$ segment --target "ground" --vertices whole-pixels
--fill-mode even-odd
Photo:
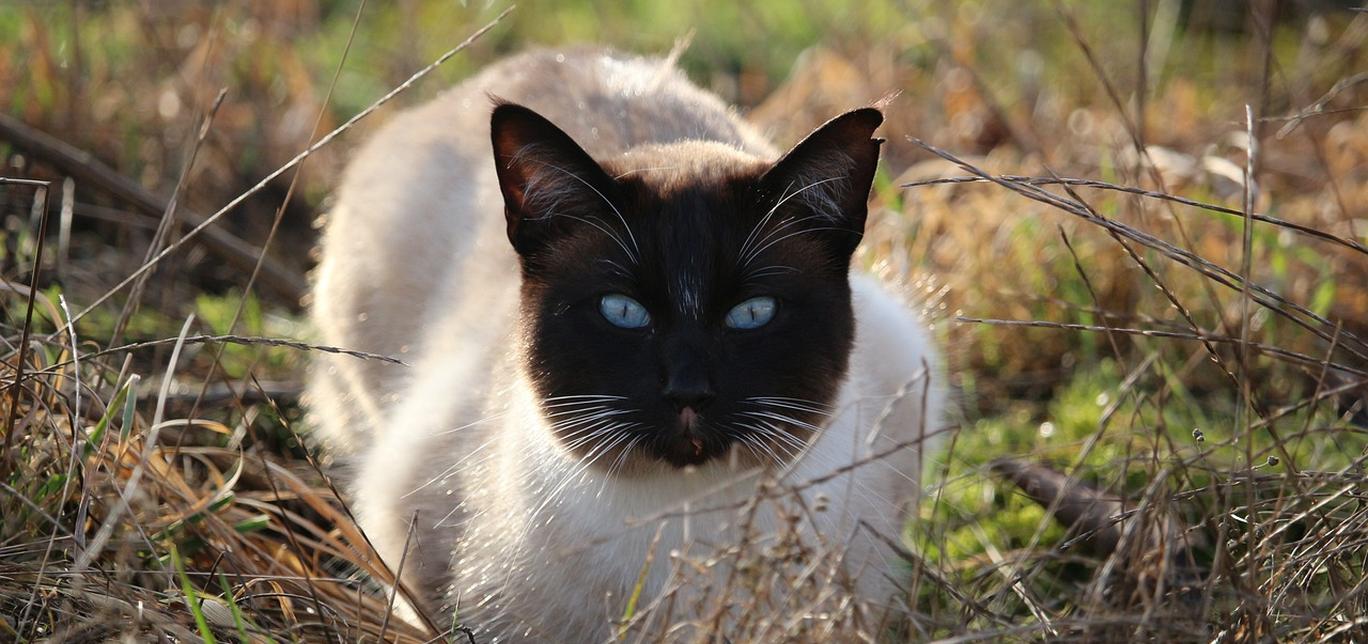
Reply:
[[[1144,0],[1133,2],[814,2],[528,3],[505,15],[503,3],[287,1],[267,3],[9,3],[0,6],[0,199],[4,245],[0,261],[0,640],[101,640],[125,632],[183,639],[427,638],[418,628],[382,619],[388,572],[374,563],[308,439],[297,383],[313,349],[303,314],[314,227],[346,154],[396,109],[417,103],[500,56],[529,46],[595,42],[644,53],[678,52],[681,67],[785,146],[835,112],[887,98],[886,146],[859,265],[909,287],[945,347],[956,406],[919,515],[903,536],[914,581],[904,620],[876,634],[891,638],[1305,640],[1368,637],[1363,460],[1368,411],[1368,14],[1351,2]],[[498,24],[296,166],[291,160],[492,20]],[[1069,511],[1081,493],[1105,500],[1100,518]],[[1072,492],[1057,498],[1049,471],[1068,473]],[[172,194],[175,224],[156,232]],[[221,217],[203,233],[191,229],[206,216]]]

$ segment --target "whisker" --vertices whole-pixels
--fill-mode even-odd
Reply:
[[[606,223],[601,224],[595,222],[603,222],[597,217],[581,217],[560,212],[553,212],[543,217],[533,218],[533,220],[545,219],[554,216],[565,217],[591,226],[609,236],[624,252],[634,264],[640,263],[636,256],[626,245],[617,234],[607,227]]]
[[[572,408],[543,414],[548,419],[558,418],[568,416],[578,416],[601,412],[608,409],[606,406],[599,405],[592,403],[583,403],[592,406],[576,408],[572,405],[564,405]]]
[[[532,524],[549,503],[556,499],[569,485],[580,479],[592,464],[618,444],[631,435],[622,429],[623,425],[615,424],[606,428],[601,432],[594,434],[595,438],[607,436],[573,467],[570,473],[566,475],[561,484],[556,487],[530,516],[528,525]]]
[[[474,426],[504,417],[507,413],[500,413],[487,417],[456,427],[438,431],[431,436],[442,436],[464,430]]]
[[[746,432],[728,432],[728,435],[732,437],[736,440],[755,456],[757,460],[764,462],[768,459],[774,462],[778,462],[777,455],[773,451]],[[765,453],[760,452],[763,449]]]
[[[820,185],[831,182],[844,180],[844,177],[831,177],[813,182],[794,192],[784,195],[776,203],[756,225],[743,243],[740,254],[744,257],[747,256],[746,251],[749,247],[756,232],[763,227],[773,214],[788,201],[794,197],[808,190]],[[743,264],[743,266],[748,264],[750,260],[746,260]],[[761,251],[757,251],[751,255],[757,255]]]
[[[618,423],[605,419],[589,427],[580,429],[575,432],[562,437],[567,450],[574,451],[587,444],[594,441],[615,430]]]
[[[630,438],[625,446],[623,446],[619,455],[610,466],[598,490],[595,494],[595,498],[600,498],[608,483],[615,475],[620,468],[625,465],[627,458],[635,446],[639,442],[644,438],[644,434],[639,434]]]
[[[483,456],[486,449],[495,442],[496,438],[491,438],[468,452],[450,465],[426,481],[400,497],[401,499],[406,498],[419,492],[454,473],[458,468],[473,457],[479,455]]]
[[[778,275],[788,273],[795,273],[802,272],[798,269],[793,267],[782,265],[770,265],[751,270],[744,274],[741,279],[744,282],[758,279],[772,275]]]
[[[567,441],[588,431],[592,431],[595,428],[613,422],[610,418],[587,418],[559,427],[555,427],[551,430],[563,441]]]
[[[744,265],[748,265],[750,260],[758,253],[757,248],[776,235],[791,227],[813,219],[819,218],[813,214],[805,217],[789,217],[783,220],[776,226],[768,230],[754,242],[754,246],[751,253],[742,254],[741,259]]]
[[[580,394],[578,395],[565,395],[549,397],[542,399],[542,403],[560,401],[564,400],[579,399],[612,400],[622,400],[627,397],[623,396],[594,394]]]
[[[755,396],[744,399],[746,400],[769,401],[781,401],[796,402],[824,406],[820,403],[806,399],[793,397],[777,396]]]
[[[625,415],[631,413],[630,410],[614,409],[607,409],[603,410],[596,410],[589,412],[560,419],[550,424],[550,428],[555,431],[559,432],[582,424],[588,422]]]
[[[748,398],[740,402],[763,407],[770,407],[821,414],[822,415],[829,415],[832,407],[795,399],[789,400],[774,399],[768,400],[753,398]]]
[[[821,427],[781,414],[765,411],[758,412],[739,412],[740,415],[756,418],[760,418],[777,421],[781,423],[791,424],[797,427],[815,432],[821,430]]]
[[[799,235],[823,231],[843,231],[848,229],[832,226],[809,228],[789,234],[774,240],[762,247],[757,249],[752,255],[758,256],[769,248],[788,239]],[[745,263],[748,264],[749,260]]]
[[[775,206],[771,207],[761,219],[756,224],[748,234],[737,255],[744,255],[752,242],[754,237],[759,233],[775,213],[786,198],[780,200]],[[793,185],[791,183],[785,190]]]
[[[614,273],[625,278],[630,279],[634,276],[630,271],[615,261],[607,258],[603,258],[598,261],[612,267]]]
[[[800,440],[771,423],[761,420],[758,425],[764,428],[764,433],[774,439],[782,442],[792,447],[796,450],[800,452],[808,448],[808,443]]]
[[[559,171],[578,181],[586,187],[593,191],[613,212],[617,216],[637,253],[627,252],[633,263],[639,263],[639,257],[640,249],[630,227],[617,207],[601,192],[594,186],[577,175],[553,164],[538,162],[543,165]],[[623,246],[624,251],[628,250],[619,239],[619,244]]]
[[[739,425],[756,433],[772,440],[760,443],[773,455],[775,447],[784,453],[784,458],[779,458],[775,455],[776,462],[786,462],[795,460],[801,451],[790,443],[782,439],[784,435],[769,428],[760,425],[743,423]]]
[[[561,493],[577,480],[581,478],[583,474],[605,451],[605,445],[610,443],[606,440],[601,442],[595,447],[583,458],[576,462],[555,488],[546,495],[541,504],[530,513],[525,524],[526,528],[530,528],[545,509],[554,501],[558,501]],[[620,432],[618,425],[610,425],[591,435],[592,439],[606,436],[627,436],[626,432]]]
[[[629,410],[616,409],[605,407],[596,407],[585,410],[575,410],[551,415],[547,417],[561,417],[550,424],[552,430],[561,430],[575,425],[582,421],[628,414]]]

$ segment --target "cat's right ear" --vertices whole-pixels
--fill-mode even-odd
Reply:
[[[526,107],[502,102],[493,111],[491,125],[493,151],[500,188],[504,198],[508,237],[516,251],[524,257],[535,253],[568,229],[573,222],[584,220],[592,210],[612,207],[614,181],[571,137],[548,120]]]

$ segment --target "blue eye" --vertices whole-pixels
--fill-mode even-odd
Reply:
[[[611,294],[603,297],[600,302],[600,312],[609,322],[618,327],[628,329],[638,329],[650,325],[650,316],[643,305],[631,298],[620,294]]]
[[[773,297],[765,296],[759,296],[742,302],[731,309],[726,315],[725,323],[728,327],[738,329],[755,329],[763,326],[770,322],[774,316],[776,309],[776,301]]]

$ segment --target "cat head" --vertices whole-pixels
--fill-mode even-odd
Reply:
[[[494,156],[505,205],[508,237],[519,256],[522,275],[520,335],[522,366],[559,441],[576,455],[600,468],[698,465],[724,457],[761,465],[783,463],[798,454],[824,422],[845,375],[855,332],[847,267],[863,233],[869,193],[882,140],[871,137],[883,118],[876,108],[857,109],[830,120],[773,163],[713,142],[684,142],[635,148],[615,158],[595,160],[554,124],[525,107],[501,103],[491,116]]]

